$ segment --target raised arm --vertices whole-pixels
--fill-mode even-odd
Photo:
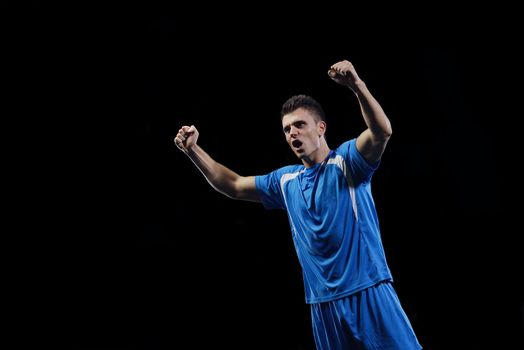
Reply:
[[[177,147],[187,155],[201,172],[213,188],[219,192],[233,199],[260,202],[259,194],[256,189],[254,176],[241,176],[233,171],[212,159],[197,143],[199,133],[195,126],[183,126],[178,132],[174,140]]]
[[[328,72],[329,76],[336,82],[340,84],[348,87],[354,92],[358,99],[367,129],[358,136],[356,144],[359,151],[369,163],[374,164],[379,161],[385,149],[387,143],[392,133],[392,128],[389,120],[378,102],[369,91],[365,83],[359,77],[354,67],[351,62],[344,60],[333,65]]]

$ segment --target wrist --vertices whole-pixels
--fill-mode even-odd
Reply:
[[[189,157],[193,157],[197,155],[198,151],[197,150],[197,146],[198,145],[194,144],[190,146],[185,148],[185,152]]]
[[[353,92],[358,94],[359,93],[366,90],[367,88],[365,82],[362,80],[358,80],[354,82],[353,81],[350,85],[349,83],[348,86]]]

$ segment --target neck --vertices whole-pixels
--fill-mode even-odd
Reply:
[[[308,155],[304,155],[301,159],[305,167],[308,168],[324,161],[328,155],[330,151],[330,149],[326,143],[322,142],[320,145],[320,147],[310,154]]]

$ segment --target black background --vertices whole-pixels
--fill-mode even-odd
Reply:
[[[30,158],[32,172],[21,172],[32,205],[21,220],[38,238],[23,240],[21,249],[29,259],[16,258],[14,265],[23,267],[21,274],[11,273],[20,286],[22,301],[39,336],[26,332],[22,339],[74,349],[133,349],[216,348],[313,349],[309,312],[305,304],[301,275],[284,212],[266,211],[259,204],[233,201],[215,192],[183,153],[175,148],[173,139],[181,125],[195,125],[200,131],[199,144],[217,160],[243,175],[258,175],[296,161],[283,139],[279,116],[280,106],[291,94],[312,94],[324,106],[328,119],[328,141],[332,148],[362,132],[364,126],[355,96],[329,79],[326,73],[331,64],[348,58],[381,104],[392,122],[394,133],[374,179],[373,190],[381,224],[384,245],[399,296],[424,349],[517,349],[523,342],[522,258],[520,244],[519,148],[520,90],[518,59],[511,45],[487,37],[481,42],[428,46],[401,43],[397,40],[367,41],[344,21],[316,20],[244,10],[241,15],[200,16],[193,12],[134,6],[132,13],[95,6],[89,9],[54,7],[36,1],[13,17],[5,7],[4,32],[13,44],[8,67],[14,78],[7,85],[7,100],[21,92],[20,107],[10,120],[22,126],[24,156],[14,160],[24,170]]]

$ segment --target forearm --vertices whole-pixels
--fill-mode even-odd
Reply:
[[[200,146],[196,145],[188,150],[186,154],[200,171],[212,187],[219,192],[231,198],[235,198],[235,184],[240,176],[231,170],[211,158]]]
[[[387,140],[392,133],[392,128],[390,122],[378,101],[372,95],[364,82],[360,80],[354,84],[351,88],[356,95],[358,99],[363,117],[366,125],[373,135],[375,137],[379,139]]]

